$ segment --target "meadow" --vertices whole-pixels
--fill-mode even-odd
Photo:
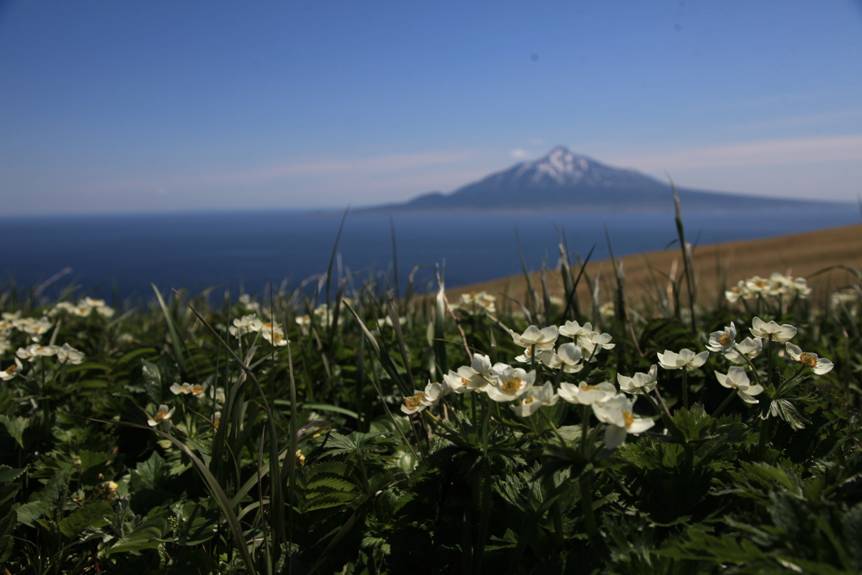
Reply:
[[[430,295],[397,278],[360,281],[339,272],[337,240],[325,272],[295,290],[273,289],[260,294],[163,293],[154,287],[151,305],[123,309],[70,289],[49,298],[40,290],[9,289],[0,296],[0,562],[8,573],[787,573],[838,574],[862,571],[862,336],[862,271],[826,261],[804,279],[769,259],[739,282],[699,258],[679,220],[677,254],[638,277],[614,259],[600,264],[575,257],[561,240],[559,265],[499,290],[447,290],[442,272]]]

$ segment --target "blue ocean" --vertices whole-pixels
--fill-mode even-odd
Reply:
[[[194,292],[209,288],[262,292],[268,284],[298,285],[305,278],[325,272],[342,216],[342,212],[265,211],[259,212],[0,218],[0,283],[27,289],[61,273],[52,290],[75,285],[83,293],[119,299],[148,297],[151,281],[163,289],[184,288]],[[607,256],[606,229],[617,255],[660,249],[673,245],[676,237],[672,210],[657,212],[451,212],[378,214],[374,213],[348,213],[338,249],[341,266],[360,281],[372,274],[390,273],[393,264],[392,229],[395,241],[397,265],[402,281],[415,266],[417,288],[430,288],[436,264],[443,266],[449,287],[520,273],[520,252],[530,269],[557,265],[559,238],[564,234],[572,254],[584,255],[595,245],[595,258]],[[760,212],[685,212],[686,237],[695,244],[751,239],[858,223],[861,219],[856,205],[821,205],[810,208],[778,208]]]

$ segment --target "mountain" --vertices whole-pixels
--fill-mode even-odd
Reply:
[[[667,183],[633,170],[612,167],[582,155],[576,154],[562,146],[557,146],[546,155],[536,160],[522,162],[461,187],[448,194],[436,192],[421,195],[404,203],[379,206],[371,209],[403,210],[476,209],[576,209],[583,210],[602,209],[645,210],[669,207],[671,186]],[[799,201],[678,188],[687,208],[750,208],[803,203]]]

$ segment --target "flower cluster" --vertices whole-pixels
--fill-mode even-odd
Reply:
[[[175,383],[171,385],[170,390],[174,395],[191,395],[199,399],[203,397],[207,386],[203,384],[191,384],[185,382],[181,384]]]
[[[457,310],[469,315],[496,314],[496,297],[484,291],[478,292],[464,293],[460,295],[459,301],[450,306],[453,310]]]
[[[541,329],[531,325],[521,334],[511,333],[514,342],[525,350],[514,359],[521,363],[532,363],[534,358],[550,369],[560,369],[566,373],[576,373],[581,371],[586,363],[594,361],[599,351],[613,349],[615,345],[610,335],[593,329],[589,322],[582,325],[575,321],[569,321],[560,327],[552,326]],[[560,336],[573,340],[554,347]]]
[[[735,303],[740,300],[750,301],[759,298],[780,298],[784,299],[797,298],[806,298],[811,294],[811,289],[807,284],[806,278],[795,277],[778,273],[774,273],[768,278],[756,276],[740,281],[736,285],[725,291],[725,297],[729,303]]]
[[[104,300],[85,297],[74,304],[70,302],[58,302],[51,311],[50,315],[55,316],[63,313],[78,317],[88,317],[94,312],[101,317],[108,318],[112,317],[115,313],[114,309],[108,306]]]
[[[232,324],[229,328],[229,333],[238,338],[248,334],[259,333],[261,337],[272,345],[278,347],[287,346],[287,340],[283,328],[277,323],[273,321],[267,322],[264,321],[254,314],[249,314],[233,320]]]
[[[8,342],[13,331],[18,331],[27,335],[32,341],[36,342],[40,340],[42,336],[52,328],[52,324],[50,320],[44,317],[38,318],[21,317],[19,312],[11,313],[2,313],[2,319],[0,319],[0,347],[0,353],[4,353],[3,348],[9,346]],[[6,342],[4,347],[3,342]]]
[[[509,403],[511,411],[520,417],[529,417],[543,407],[553,407],[560,401],[588,408],[598,421],[606,425],[604,444],[608,449],[620,445],[628,434],[639,434],[653,427],[654,419],[635,414],[634,405],[637,398],[657,393],[658,369],[683,372],[683,386],[687,373],[703,367],[712,352],[724,358],[730,364],[726,373],[715,371],[719,385],[734,391],[745,404],[759,404],[757,396],[764,392],[763,385],[750,379],[748,369],[753,369],[751,362],[769,345],[784,344],[785,356],[818,375],[828,373],[833,367],[829,360],[804,351],[789,341],[798,333],[794,326],[754,317],[748,335],[739,342],[736,324],[731,323],[720,330],[710,333],[704,350],[698,352],[684,348],[677,351],[666,350],[657,354],[658,365],[651,365],[647,371],[629,375],[617,374],[617,385],[608,380],[593,384],[587,380],[574,383],[560,380],[566,375],[582,372],[601,351],[615,348],[611,336],[593,329],[591,325],[570,321],[561,326],[538,327],[532,324],[520,333],[509,330],[514,343],[524,350],[514,361],[529,365],[527,369],[499,362],[494,364],[488,355],[473,353],[470,364],[444,374],[442,383],[431,382],[404,399],[401,411],[409,416],[433,407],[448,395],[483,394],[494,403]],[[556,371],[557,390],[551,380],[539,383],[539,372]],[[650,400],[656,405],[663,401],[659,394]],[[558,345],[560,337],[571,340]]]
[[[26,347],[20,348],[16,351],[16,356],[21,359],[29,362],[33,362],[41,358],[55,357],[59,363],[63,364],[78,365],[82,363],[85,357],[83,353],[66,343],[61,346],[51,345],[32,344]]]
[[[662,368],[670,370],[681,369],[688,371],[701,367],[706,361],[710,352],[721,354],[731,365],[726,373],[715,372],[719,385],[736,391],[738,396],[745,402],[751,404],[759,403],[755,397],[765,390],[760,384],[752,384],[746,370],[753,367],[752,361],[762,353],[765,345],[773,343],[784,344],[786,357],[810,369],[816,375],[824,375],[833,369],[832,362],[811,352],[805,352],[789,341],[797,335],[797,328],[790,324],[780,324],[775,321],[766,321],[756,315],[749,330],[751,335],[739,341],[736,327],[733,321],[723,329],[709,333],[706,351],[696,354],[691,350],[683,349],[676,353],[669,351],[658,353],[659,364]]]
[[[463,366],[443,376],[443,384],[431,382],[426,387],[405,398],[401,410],[408,415],[417,413],[435,405],[448,394],[482,393],[495,403],[511,403],[510,408],[518,417],[529,417],[543,407],[554,407],[561,399],[568,403],[589,407],[599,421],[608,425],[605,437],[606,447],[613,448],[623,442],[627,434],[638,434],[651,428],[654,424],[652,419],[634,415],[634,400],[625,394],[637,395],[650,392],[656,385],[656,369],[654,365],[647,373],[636,373],[631,377],[619,376],[621,394],[611,382],[602,382],[597,384],[561,382],[557,391],[552,382],[536,383],[537,373],[535,369],[527,370],[504,363],[492,363],[489,356],[475,353],[469,366]],[[610,335],[593,330],[589,323],[568,322],[564,325],[541,328],[531,325],[522,333],[511,332],[512,340],[525,351],[515,359],[524,363],[533,362],[534,356],[544,367],[566,373],[577,373],[602,350],[612,349],[614,344]],[[554,347],[560,336],[574,340]]]

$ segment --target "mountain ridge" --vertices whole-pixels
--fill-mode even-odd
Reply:
[[[611,208],[625,210],[645,210],[668,207],[673,186],[635,170],[610,166],[585,155],[574,153],[564,146],[555,146],[546,155],[534,160],[525,160],[446,193],[438,191],[422,194],[404,202],[373,206],[365,209],[385,211],[463,209],[524,210],[562,209],[594,210]],[[741,194],[676,187],[687,207],[716,209],[721,208],[742,209],[794,204],[803,205],[814,203],[803,200],[764,197]]]

